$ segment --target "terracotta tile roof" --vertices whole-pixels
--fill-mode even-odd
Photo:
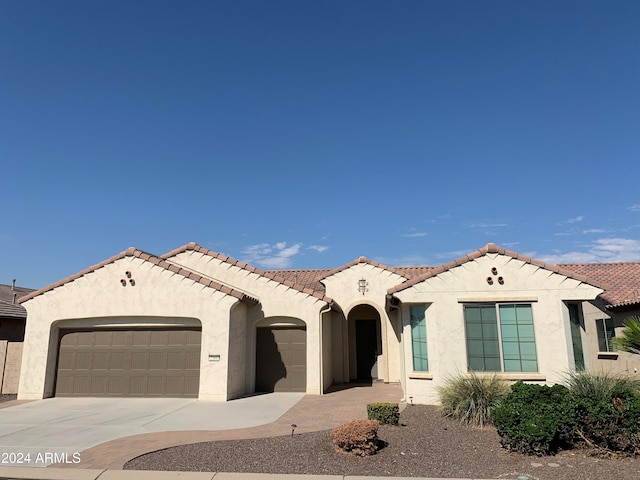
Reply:
[[[493,243],[488,243],[484,247],[443,265],[436,267],[401,284],[388,290],[388,293],[392,294],[410,287],[427,279],[483,256],[489,253],[497,253],[508,256],[526,263],[538,266],[545,269],[604,289],[599,282],[592,280],[576,272],[561,267],[557,265],[548,264],[500,247]]]
[[[562,268],[590,278],[596,278],[602,282],[605,286],[605,291],[601,296],[608,304],[612,308],[616,308],[640,304],[640,262],[633,262],[625,263],[621,262],[619,263],[566,264],[558,265]]]
[[[392,272],[407,279],[411,279],[417,276],[436,268],[428,266],[412,266],[390,267],[370,260],[365,257],[359,257],[358,259],[343,266],[337,268],[323,269],[302,269],[280,270],[269,270],[268,272],[281,276],[296,283],[299,283],[324,294],[325,287],[322,281],[330,276],[360,263],[364,263],[378,267]]]
[[[322,277],[322,279],[329,277],[354,266],[363,263],[386,270],[393,271],[388,267],[380,263],[370,260],[363,256],[361,256],[355,260],[337,268],[328,271],[327,274]]]
[[[308,284],[297,281],[295,276],[289,276],[281,275],[279,270],[262,270],[235,259],[208,249],[199,245],[194,242],[190,243],[171,251],[161,256],[161,258],[166,259],[187,251],[195,251],[212,257],[228,264],[256,274],[278,283],[282,284],[290,288],[314,297],[331,304],[332,300],[324,295],[324,287],[321,291],[315,289],[312,282]]]
[[[168,262],[162,258],[156,256],[140,250],[131,247],[126,250],[100,263],[90,267],[64,279],[21,297],[18,301],[22,303],[47,292],[76,280],[103,267],[123,258],[128,257],[135,257],[151,263],[159,267],[177,274],[213,289],[224,293],[250,303],[259,303],[258,299],[251,297],[245,293],[209,279],[183,268]]]
[[[325,296],[325,286],[319,281],[328,273],[334,269],[292,269],[290,270],[267,270],[265,271],[275,276],[279,276],[292,283],[302,285],[315,291]]]
[[[0,284],[0,317],[26,318],[27,314],[26,309],[17,303],[17,299],[34,291],[34,289],[9,285]]]

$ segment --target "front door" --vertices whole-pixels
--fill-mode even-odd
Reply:
[[[377,324],[376,320],[368,320],[358,319],[356,322],[356,346],[357,380],[370,380],[378,378],[377,369],[378,342],[377,339]]]

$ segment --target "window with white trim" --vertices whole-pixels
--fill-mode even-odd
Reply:
[[[468,369],[472,371],[511,372],[537,372],[538,370],[532,311],[531,304],[470,304],[464,306],[464,311],[468,365]]]
[[[413,359],[413,371],[418,372],[428,372],[428,366],[427,341],[426,331],[425,305],[410,306],[410,319]]]
[[[615,337],[615,329],[614,320],[610,318],[605,319],[597,319],[596,324],[598,343],[598,347],[600,352],[612,352],[616,351],[615,344],[614,346],[613,340]]]

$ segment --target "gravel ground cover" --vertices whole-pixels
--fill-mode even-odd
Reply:
[[[458,478],[515,479],[520,475],[528,476],[533,480],[615,480],[640,478],[640,458],[603,458],[592,456],[586,451],[566,451],[552,457],[532,457],[508,452],[501,448],[498,435],[493,428],[477,429],[464,426],[451,419],[441,417],[433,406],[409,406],[401,414],[402,427],[380,426],[379,438],[387,444],[375,456],[359,458],[339,454],[334,451],[329,431],[274,438],[211,442],[180,446],[146,454],[128,462],[124,469],[226,472],[320,474]]]

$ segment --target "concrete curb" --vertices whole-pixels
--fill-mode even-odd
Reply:
[[[198,472],[139,471],[133,470],[76,469],[54,468],[0,467],[0,480],[8,479],[13,480],[157,480],[236,480],[244,479],[259,480],[491,480],[489,479],[473,479],[469,478],[463,479],[443,479],[420,477],[376,477],[358,476],[324,475],[276,474],[252,473]]]

